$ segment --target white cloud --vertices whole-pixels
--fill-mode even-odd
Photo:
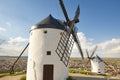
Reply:
[[[119,57],[120,59],[120,39],[113,38],[113,39],[105,41],[100,43],[94,44],[94,40],[93,42],[94,39],[86,37],[84,33],[80,32],[79,34],[78,32],[78,37],[79,37],[82,49],[85,56],[86,58],[86,53],[85,51],[86,47],[89,51],[89,53],[91,53],[96,45],[98,45],[98,50],[97,48],[96,54],[97,54],[102,57]],[[26,43],[27,45],[28,39],[20,37],[15,37],[17,38],[9,38],[8,41],[7,39],[5,44],[2,44],[2,46],[0,46],[0,55],[13,55],[11,56],[15,55],[19,55],[22,50],[24,49],[25,45]],[[80,57],[80,55],[76,46],[74,45],[72,52],[72,57]]]
[[[77,33],[80,43],[83,49],[92,48],[93,46],[93,40],[95,40],[91,38],[87,38],[84,33],[80,32],[78,33]],[[78,48],[75,46],[74,44],[74,48]]]
[[[1,46],[4,42],[5,44],[5,40],[1,39],[0,40],[0,44]]]
[[[3,45],[0,52],[2,56],[3,55],[10,56],[15,56],[19,54],[20,54],[20,53],[24,47],[19,45],[15,45],[5,44],[7,45]]]
[[[120,54],[120,39],[115,39],[114,37],[114,39],[103,42],[99,44],[100,48],[106,53],[113,54]]]
[[[11,25],[11,23],[10,22],[6,22],[6,26],[7,24],[9,28]]]
[[[114,38],[110,40],[103,42],[95,44],[94,44],[93,40],[95,40],[91,38],[87,38],[84,33],[80,32],[79,34],[78,32],[78,36],[80,40],[82,49],[85,56],[86,58],[86,53],[85,49],[88,49],[89,53],[91,53],[96,45],[98,46],[97,51],[96,49],[96,54],[97,54],[102,57],[120,57],[120,39],[116,39]],[[76,57],[80,57],[80,55],[76,46],[75,44],[73,48],[72,55],[70,56]]]
[[[17,38],[9,38],[8,41],[7,40],[5,44],[2,44],[2,46],[0,46],[0,55],[9,56],[18,56],[25,47],[27,45],[24,45],[28,43],[28,41],[27,43],[28,39],[20,37],[15,37]],[[27,51],[26,51],[24,55],[27,55]]]
[[[20,37],[15,37],[17,38],[9,38],[8,43],[11,44],[20,44],[20,43],[28,41],[28,39]]]
[[[94,44],[92,43],[94,39],[90,38],[87,38],[84,33],[80,32],[76,35],[78,35],[80,42],[82,46],[82,48],[90,48],[91,44],[92,45]]]
[[[0,33],[5,32],[7,31],[7,27],[11,27],[11,23],[10,22],[6,22],[4,26],[3,24],[1,28],[0,26]],[[3,28],[4,27],[6,28]]]
[[[7,30],[4,28],[0,27],[0,32],[5,32]]]
[[[85,49],[89,49],[93,48],[94,44],[93,46],[93,40],[95,40],[91,38],[87,38],[84,33],[80,32],[78,33],[77,33],[81,46],[83,53],[86,55]],[[75,57],[80,57],[81,56],[76,46],[76,45],[75,43],[72,51],[72,55],[70,56]]]

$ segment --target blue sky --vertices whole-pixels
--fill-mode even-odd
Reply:
[[[120,27],[120,0],[63,0],[70,19],[73,19],[74,15],[76,9],[78,4],[80,5],[80,23],[76,24],[79,30],[78,30],[80,37],[83,36],[81,37],[85,39],[81,39],[84,40],[82,44],[84,49],[87,48],[91,48],[90,46],[94,47],[96,45],[100,45],[100,49],[97,51],[100,51],[102,53],[102,48],[103,50],[105,49],[104,53],[108,53],[110,51],[106,52],[106,48],[108,45],[112,46],[112,50],[115,51],[117,50],[116,56],[120,56],[120,31],[119,33]],[[56,18],[65,20],[65,19],[61,10],[58,0],[11,0],[0,0],[0,39],[5,40],[6,40],[6,42],[0,46],[1,48],[11,46],[9,45],[16,47],[16,46],[12,45],[13,43],[15,44],[16,43],[17,47],[20,47],[20,46],[17,45],[21,45],[21,48],[20,48],[21,50],[23,46],[20,44],[26,44],[28,40],[29,36],[29,31],[32,25],[33,25],[40,21],[46,17],[50,14],[51,14]],[[76,52],[72,51],[74,52],[72,53],[78,53]],[[0,54],[2,55],[2,51]],[[75,49],[74,47],[73,51]],[[5,52],[4,49],[3,52]],[[102,57],[103,54],[101,54]]]

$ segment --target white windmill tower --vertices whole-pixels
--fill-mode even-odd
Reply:
[[[28,44],[21,54],[20,55],[14,64],[15,64],[20,57],[23,53],[24,51],[28,46],[29,44],[28,55],[27,73],[27,80],[66,80],[66,79],[68,76],[68,64],[71,52],[73,47],[74,41],[75,41],[79,51],[81,54],[81,55],[83,59],[83,55],[80,44],[75,27],[74,26],[75,23],[79,22],[79,19],[78,19],[80,11],[79,9],[79,5],[77,9],[73,20],[70,20],[67,13],[63,3],[62,0],[59,0],[62,10],[66,19],[66,22],[63,22],[59,20],[54,18],[50,15],[46,18],[37,24],[33,26],[32,27],[30,31],[30,40]],[[13,70],[14,66],[12,66],[11,70]]]
[[[89,60],[88,59],[87,65],[90,61],[91,63],[91,72],[97,73],[100,74],[105,74],[105,63],[104,62],[98,55],[94,56],[95,52],[97,48],[97,45],[94,50],[91,55],[92,56],[89,56],[88,51],[89,50],[86,50],[87,56]]]

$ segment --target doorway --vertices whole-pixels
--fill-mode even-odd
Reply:
[[[54,73],[53,69],[54,71],[54,66],[52,65],[44,65],[43,68],[43,80],[53,80],[53,71]]]

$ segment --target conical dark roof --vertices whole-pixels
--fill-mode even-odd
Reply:
[[[104,61],[97,55],[98,60],[102,62]]]
[[[59,20],[52,17],[52,15],[49,15],[48,17],[41,21],[31,28],[31,30],[39,28],[53,28],[58,29],[65,30],[65,26],[63,22]]]

